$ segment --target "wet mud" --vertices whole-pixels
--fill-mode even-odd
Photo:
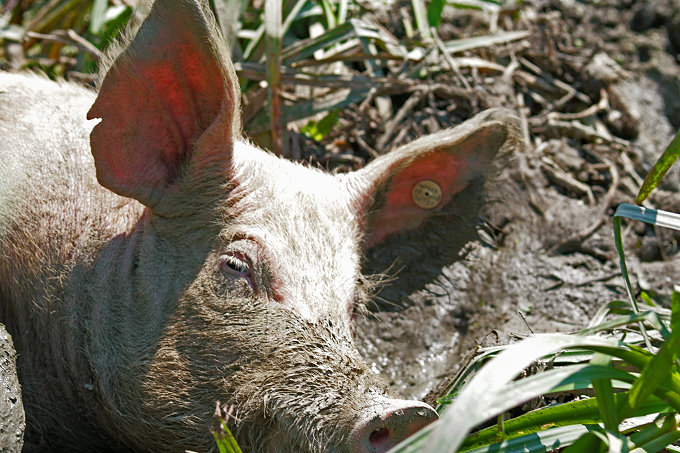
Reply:
[[[503,48],[469,53],[495,61],[507,69],[502,73],[463,73],[473,83],[474,93],[454,100],[459,108],[447,108],[446,100],[435,96],[428,114],[410,128],[414,135],[428,122],[443,127],[467,111],[505,105],[521,113],[525,126],[525,148],[508,155],[490,186],[477,240],[468,244],[467,257],[442,269],[441,275],[398,303],[408,308],[400,311],[376,310],[358,321],[356,340],[374,370],[382,374],[394,391],[406,397],[424,398],[437,384],[455,372],[463,357],[479,345],[506,343],[536,332],[575,331],[584,327],[603,303],[626,298],[615,249],[611,216],[619,202],[633,203],[640,183],[680,127],[679,2],[641,2],[604,0],[600,2],[525,1],[514,15],[500,16],[498,23],[503,30],[531,30],[529,39]],[[626,258],[635,289],[659,295],[662,302],[680,281],[679,233],[624,220]],[[489,19],[482,12],[451,11],[442,33],[451,32],[451,38],[489,33]],[[680,167],[673,168],[647,204],[651,207],[680,212]],[[461,81],[449,74],[451,86]],[[419,272],[415,266],[399,272]]]

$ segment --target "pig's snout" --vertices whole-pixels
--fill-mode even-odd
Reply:
[[[386,399],[370,407],[363,411],[350,436],[350,453],[384,453],[420,429],[438,418],[437,413],[427,404],[416,401]]]

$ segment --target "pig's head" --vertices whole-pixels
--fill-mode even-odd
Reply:
[[[99,371],[97,386],[109,405],[104,416],[116,421],[110,425],[136,447],[154,450],[209,449],[212,441],[207,429],[216,400],[235,407],[234,432],[247,451],[384,451],[437,417],[424,403],[394,399],[360,357],[352,341],[352,318],[369,296],[370,284],[361,271],[361,260],[367,251],[410,235],[426,234],[443,221],[462,217],[452,206],[469,187],[480,185],[495,154],[517,127],[513,115],[503,110],[490,111],[453,130],[421,140],[375,161],[359,172],[334,176],[278,158],[240,140],[239,92],[231,61],[209,13],[195,0],[166,0],[157,2],[132,41],[109,69],[88,118],[102,118],[90,137],[99,183],[118,194],[138,200],[148,209],[137,226],[135,304],[150,320],[134,350],[117,370]],[[100,349],[105,340],[92,342],[94,361],[112,363]],[[455,237],[456,231],[448,229],[445,234]]]

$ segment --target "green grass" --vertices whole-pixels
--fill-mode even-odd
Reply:
[[[213,433],[219,453],[243,453],[228,427],[225,418],[219,417],[219,426],[217,430],[213,431]]]

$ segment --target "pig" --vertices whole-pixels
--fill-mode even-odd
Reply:
[[[26,417],[25,451],[208,451],[216,449],[209,428],[216,402],[233,409],[229,425],[244,450],[252,452],[383,452],[438,417],[430,405],[391,396],[380,378],[367,366],[354,345],[352,323],[371,296],[374,279],[362,272],[362,259],[385,244],[425,241],[435,228],[455,243],[458,232],[445,227],[471,215],[456,208],[482,187],[496,155],[517,137],[517,119],[510,110],[488,110],[459,126],[416,141],[379,158],[358,171],[334,175],[277,157],[256,147],[241,136],[238,84],[230,57],[207,6],[197,0],[157,0],[134,35],[113,58],[96,92],[72,83],[50,81],[39,75],[0,73],[0,318],[14,338]]]

